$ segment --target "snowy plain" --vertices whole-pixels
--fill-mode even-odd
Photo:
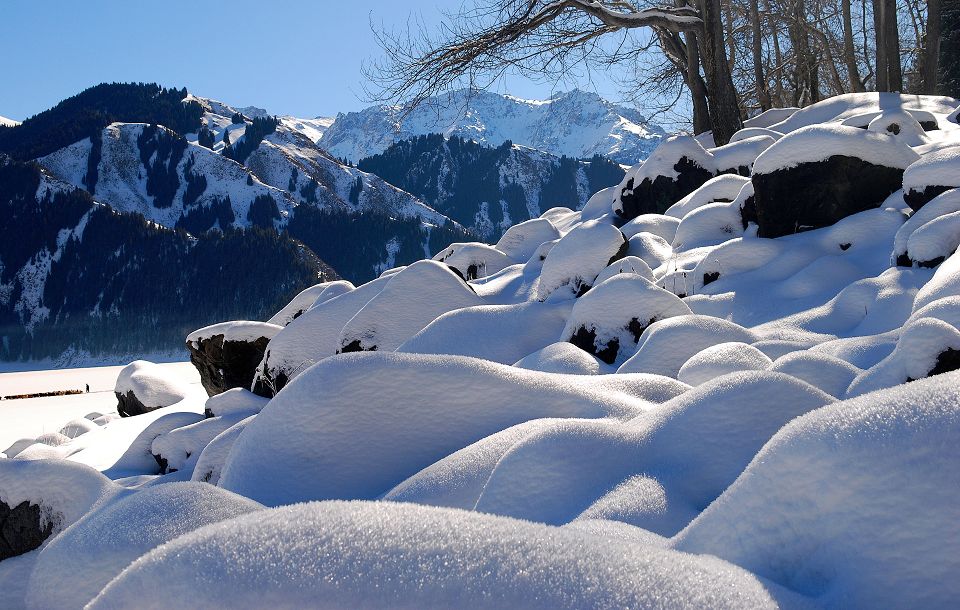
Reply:
[[[958,101],[948,98],[859,93],[754,118],[731,147],[703,147],[708,138],[670,137],[623,185],[597,193],[581,210],[554,209],[515,227],[497,244],[453,244],[434,259],[387,271],[361,287],[331,282],[308,289],[272,318],[270,338],[248,386],[203,392],[185,364],[111,371],[115,387],[164,402],[142,415],[61,422],[0,458],[0,503],[36,507],[40,545],[0,562],[0,607],[949,608],[960,598],[960,216],[956,215]],[[830,221],[775,238],[759,237],[763,215],[750,220],[750,205],[766,213],[798,214],[764,197],[756,175],[716,178],[727,158],[789,181],[792,171],[832,171],[851,162],[898,177],[890,192],[837,213]],[[646,209],[624,218],[646,181],[673,186],[694,160],[705,179],[658,211]],[[249,322],[209,328],[190,336],[192,348],[222,335],[209,329],[264,327]]]

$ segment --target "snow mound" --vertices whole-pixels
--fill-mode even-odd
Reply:
[[[672,241],[679,223],[679,219],[664,215],[658,214],[642,214],[623,225],[620,229],[627,239],[630,239],[636,235],[646,232],[657,236],[669,243]]]
[[[624,274],[637,275],[652,282],[654,278],[653,272],[648,264],[638,257],[632,256],[627,256],[615,262],[604,269],[597,277],[595,281],[595,285],[599,285],[608,279],[617,275]]]
[[[515,367],[549,373],[595,375],[601,373],[603,365],[597,357],[565,341],[561,341],[547,346],[540,350],[526,356],[514,364]]]
[[[753,332],[733,322],[705,315],[685,315],[671,318],[655,323],[645,330],[640,339],[639,346],[636,353],[619,367],[617,373],[651,373],[676,378],[681,368],[691,357],[709,347],[722,343],[731,342],[752,343],[758,339]]]
[[[605,391],[588,376],[562,376],[534,372],[475,359],[452,356],[433,356],[374,352],[341,356],[322,361],[302,374],[275,397],[247,427],[234,446],[220,480],[220,486],[270,505],[314,499],[374,499],[406,478],[443,457],[484,437],[523,421],[545,417],[628,417],[646,404],[629,394]],[[483,396],[484,409],[476,408],[478,396]]]
[[[934,196],[950,188],[960,186],[960,146],[952,146],[929,152],[905,169],[903,180],[904,199],[913,209],[919,209]]]
[[[944,297],[960,295],[960,254],[954,253],[947,258],[937,269],[932,278],[918,291],[914,300],[913,311],[916,311],[929,304]]]
[[[676,539],[676,548],[689,552],[714,554],[812,598],[824,607],[949,607],[960,594],[960,581],[952,577],[960,567],[960,537],[954,536],[960,494],[955,465],[960,458],[960,376],[954,373],[835,404],[807,415],[787,425],[764,447],[737,482]]]
[[[781,136],[772,137],[767,133],[748,136],[743,133],[744,137],[734,140],[723,146],[711,148],[710,152],[714,157],[715,163],[718,171],[739,173],[743,176],[749,176],[757,157],[765,150],[774,144]]]
[[[169,483],[127,495],[93,511],[49,543],[41,551],[31,576],[27,596],[27,608],[39,610],[50,608],[80,609],[129,564],[145,553],[162,544],[205,525],[230,519],[262,508],[258,503],[212,486],[196,483]]]
[[[843,397],[855,377],[863,371],[844,360],[826,354],[809,351],[795,351],[787,354],[779,358],[770,366],[769,370],[786,374],[806,382],[835,397]]]
[[[499,249],[483,243],[474,242],[452,244],[433,257],[434,261],[445,263],[456,270],[465,280],[471,280],[486,277],[494,274],[509,266],[518,262]]]
[[[162,473],[184,470],[189,471],[192,475],[192,469],[204,448],[217,436],[240,421],[255,414],[255,412],[241,412],[217,417],[208,418],[198,422],[169,431],[156,437],[151,444],[151,452],[160,464]]]
[[[640,258],[652,269],[656,269],[673,256],[673,252],[670,243],[658,235],[647,232],[639,232],[629,239],[627,252],[628,256]]]
[[[674,240],[671,246],[676,253],[706,246],[714,246],[742,236],[745,232],[742,225],[741,204],[735,201],[710,203],[697,208],[687,214],[679,224]]]
[[[771,359],[758,349],[745,343],[733,342],[726,342],[709,347],[690,358],[680,369],[677,377],[679,381],[694,386],[700,385],[717,377],[734,372],[753,370],[766,370],[772,363]]]
[[[191,476],[191,480],[217,485],[228,457],[236,440],[248,424],[253,420],[255,416],[250,416],[241,420],[214,437],[206,445],[196,460]]]
[[[350,281],[340,280],[331,282],[326,282],[309,287],[299,293],[285,306],[267,321],[267,323],[281,326],[285,326],[301,315],[312,306],[322,303],[334,297],[354,289],[354,285]]]
[[[733,143],[757,137],[764,136],[770,137],[774,141],[778,140],[783,137],[783,134],[765,127],[760,127],[754,126],[752,127],[745,127],[734,134],[730,139],[730,143]],[[749,119],[745,124],[749,123]]]
[[[879,389],[888,388],[908,382],[960,368],[960,332],[952,325],[939,319],[923,317],[912,321],[904,326],[893,352],[876,365],[860,374],[850,385],[847,396],[854,397]]]
[[[311,308],[276,334],[267,345],[263,360],[258,367],[253,386],[266,385],[275,393],[304,370],[321,359],[335,354],[340,349],[339,338],[342,328],[362,307],[382,290],[394,275],[378,278],[321,304]]]
[[[242,388],[233,388],[222,393],[208,398],[205,403],[204,411],[207,417],[225,416],[240,413],[248,415],[258,413],[270,400],[257,395]]]
[[[793,168],[802,163],[825,161],[833,156],[853,157],[876,165],[900,169],[905,169],[920,157],[907,145],[889,136],[851,127],[828,124],[803,127],[788,134],[760,154],[755,163],[753,170],[753,174],[769,174],[781,169]]]
[[[124,396],[131,394],[145,407],[149,410],[170,406],[186,398],[190,393],[189,389],[182,383],[172,377],[161,367],[153,363],[142,360],[137,360],[122,368],[117,378],[114,390],[117,395]]]
[[[497,243],[495,247],[511,259],[515,261],[525,261],[530,258],[541,244],[561,238],[560,232],[547,220],[543,218],[536,218],[510,226]]]
[[[564,327],[572,305],[570,301],[555,303],[542,303],[534,301],[510,305],[482,305],[457,309],[441,315],[395,350],[399,352],[426,354],[446,354],[476,357],[504,364],[512,364],[521,358],[554,342]]]
[[[709,180],[696,190],[673,205],[665,211],[664,215],[681,220],[693,211],[708,204],[720,201],[725,202],[733,201],[741,191],[744,185],[750,182],[749,178],[732,174],[723,174]]]
[[[225,606],[240,608],[315,606],[319,600],[331,607],[394,608],[400,600],[413,607],[456,607],[467,603],[478,608],[670,607],[675,608],[774,608],[789,595],[778,588],[766,586],[747,572],[712,557],[687,555],[670,550],[593,537],[585,533],[455,510],[396,504],[325,502],[261,511],[217,525],[201,528],[151,552],[126,569],[90,606],[91,610],[137,606],[145,609],[164,606]]]
[[[610,364],[620,363],[633,353],[634,347],[645,329],[657,321],[676,316],[690,314],[690,309],[677,296],[657,286],[644,277],[633,274],[618,274],[596,286],[576,302],[564,327],[560,338],[568,341]]]
[[[923,145],[929,141],[918,119],[936,122],[935,117],[929,113],[919,113],[917,117],[911,112],[901,109],[890,109],[882,112],[872,119],[867,126],[867,131],[879,133],[890,136],[912,147]]]
[[[611,263],[626,254],[627,244],[626,239],[620,231],[609,224],[597,220],[584,222],[569,232],[551,249],[544,262],[537,291],[537,298],[542,301],[555,294],[555,298],[569,298],[583,294],[593,285],[598,274]]]
[[[897,232],[891,257],[891,263],[909,267],[914,261],[923,262],[934,260],[934,258],[917,258],[909,252],[912,235],[922,227],[943,217],[950,217],[955,213],[960,211],[960,189],[950,189],[935,197],[910,216]],[[922,250],[931,250],[930,246],[936,243],[929,243],[925,240],[918,240],[913,243]],[[956,249],[957,244],[953,244],[953,249],[944,255],[941,248],[941,255],[948,256]],[[930,253],[924,251],[925,255]],[[931,249],[936,253],[936,249]]]
[[[460,308],[483,304],[472,288],[446,266],[437,262],[424,260],[412,264],[391,277],[385,287],[359,310],[342,328],[339,339],[340,351],[378,350],[383,351],[393,351],[443,313]]]

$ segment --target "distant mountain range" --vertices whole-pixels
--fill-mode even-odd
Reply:
[[[65,352],[78,354],[131,353],[178,349],[184,331],[214,320],[189,319],[195,304],[208,298],[229,302],[229,308],[206,306],[201,311],[224,318],[262,317],[297,289],[337,274],[360,284],[383,271],[434,254],[453,242],[498,238],[509,226],[556,206],[580,207],[593,192],[621,180],[623,168],[597,153],[623,160],[645,157],[664,133],[637,113],[578,90],[538,103],[502,95],[463,91],[450,96],[441,108],[439,97],[411,114],[398,133],[389,125],[400,109],[378,108],[326,118],[275,117],[257,106],[238,107],[178,90],[143,84],[100,84],[22,122],[0,120],[0,162],[8,179],[0,181],[0,243],[0,337],[0,360],[48,357]],[[155,329],[133,344],[115,333],[131,324]],[[265,282],[267,263],[289,280]],[[256,282],[276,288],[274,294],[251,289]],[[77,212],[61,216],[65,197]]]
[[[381,153],[394,143],[415,136],[439,133],[447,137],[454,136],[495,147],[508,141],[554,155],[583,159],[599,154],[624,164],[632,165],[646,158],[666,134],[660,126],[651,123],[637,110],[612,103],[593,93],[577,90],[558,94],[547,100],[526,100],[511,96],[476,90],[465,89],[429,99],[408,113],[404,106],[372,106],[361,111],[339,114],[320,139],[320,145],[336,157],[354,161]]]

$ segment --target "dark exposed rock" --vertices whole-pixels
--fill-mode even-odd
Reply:
[[[40,506],[29,503],[25,501],[11,508],[8,504],[0,500],[0,561],[26,553],[37,548],[51,535],[53,528],[51,523],[42,523]]]
[[[928,377],[953,371],[960,370],[960,350],[956,350],[949,348],[938,355],[936,364],[932,370],[928,373]]]
[[[703,285],[705,286],[718,280],[720,276],[720,271],[714,272],[708,272],[703,274]]]
[[[573,334],[568,341],[579,348],[595,356],[607,364],[613,364],[616,360],[620,346],[619,338],[614,338],[601,346],[597,345],[596,329],[587,330],[582,324]],[[626,327],[633,335],[634,343],[637,343],[644,330],[657,320],[651,319],[645,324],[640,322],[637,318],[632,318]]]
[[[853,244],[849,243],[841,243],[843,244],[839,244],[839,248],[843,251],[844,251],[848,250],[851,246]]]
[[[901,253],[896,260],[896,265],[902,267],[912,267],[913,262],[909,257],[907,253]]]
[[[919,121],[920,124],[924,131],[928,131],[927,132],[936,130],[940,129],[937,123],[934,119],[933,121]]]
[[[746,197],[741,208],[741,217],[743,229],[746,230],[749,222],[757,223],[757,217],[755,199],[753,195]]]
[[[831,225],[846,217],[878,206],[892,193],[901,188],[903,169],[880,166],[854,157],[835,155],[823,161],[801,163],[794,167],[778,169],[770,173],[753,175],[755,215],[760,237],[773,238]],[[744,206],[743,221],[750,220]]]
[[[677,178],[673,179],[667,176],[657,176],[652,182],[646,177],[636,186],[632,177],[620,194],[622,209],[616,211],[617,215],[626,220],[632,219],[642,214],[649,213],[663,214],[669,207],[701,186],[715,175],[686,157],[682,157],[673,167],[678,174]]]
[[[371,347],[367,350],[363,347],[361,342],[359,339],[355,339],[347,344],[342,346],[337,353],[345,353],[365,351],[376,351],[376,346]]]
[[[912,188],[905,191],[903,197],[904,201],[914,210],[918,210],[931,200],[943,193],[954,188],[953,186],[929,185],[922,191],[917,191]]]
[[[118,413],[121,417],[128,417],[143,414],[161,407],[158,406],[154,407],[149,407],[143,404],[131,389],[124,394],[115,391],[118,403],[117,409]]]
[[[253,341],[239,341],[225,340],[223,333],[199,339],[194,343],[188,341],[187,345],[191,355],[191,361],[200,374],[202,384],[208,395],[212,396],[237,387],[250,389],[258,365],[262,359],[269,341],[269,337],[260,337]]]

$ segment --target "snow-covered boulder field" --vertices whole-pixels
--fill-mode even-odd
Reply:
[[[267,321],[226,322],[193,332],[186,340],[209,397],[183,390],[150,363],[134,362],[116,387],[147,407],[129,417],[76,420],[39,438],[17,441],[0,459],[0,608],[338,607],[595,608],[949,608],[960,598],[960,263],[959,101],[943,97],[853,94],[757,116],[724,147],[707,148],[710,137],[670,137],[618,185],[593,195],[581,211],[557,208],[508,230],[498,244],[452,243],[433,259],[390,270],[368,283],[328,282],[306,289]]]

